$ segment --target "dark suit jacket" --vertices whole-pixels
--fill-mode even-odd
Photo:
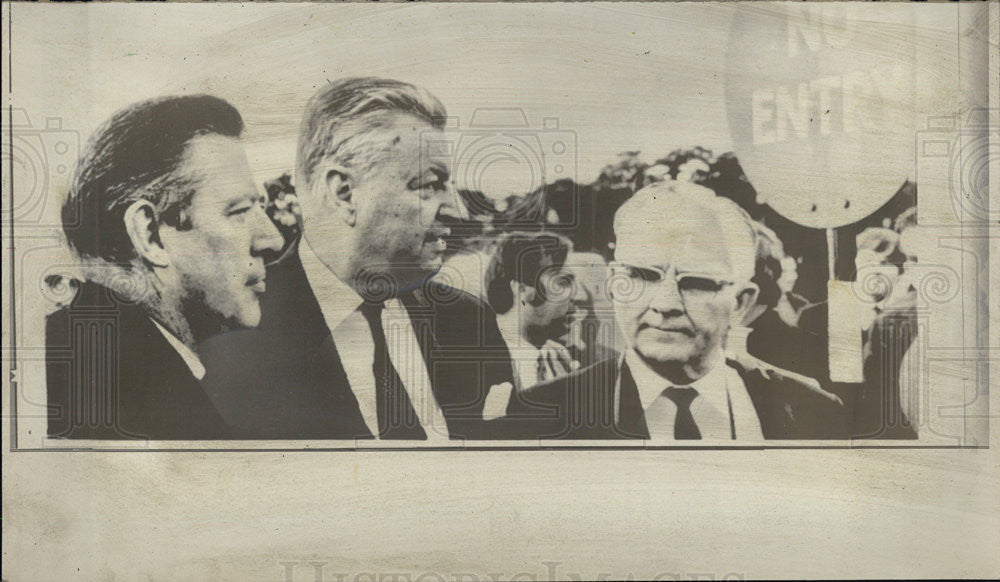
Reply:
[[[223,420],[182,358],[141,308],[123,301],[109,289],[93,283],[83,283],[71,305],[49,316],[46,323],[46,356],[48,411],[48,436],[56,438],[120,439],[213,439],[227,437]]]
[[[648,439],[649,435],[635,382],[627,365],[615,359],[601,362],[515,396],[511,401],[504,427],[507,437],[527,439]],[[734,368],[743,380],[755,408],[765,439],[795,439],[842,438],[842,405],[837,397],[819,388],[818,384],[800,378],[758,361],[747,358],[740,361],[727,359],[726,364]],[[615,421],[615,392],[620,375],[619,420]]]
[[[827,355],[816,335],[795,327],[786,325],[772,308],[750,323],[751,331],[747,339],[746,350],[754,357],[783,369],[792,371],[820,381],[828,376],[827,363]]]
[[[227,420],[236,426],[243,438],[367,439],[373,438],[364,421],[317,299],[309,285],[297,252],[268,268],[266,295],[262,303],[262,319],[259,329],[229,333],[204,343],[199,349],[210,371],[205,383]],[[509,352],[500,334],[494,314],[483,303],[466,293],[440,285],[428,285],[401,295],[415,329],[434,392],[453,438],[490,438],[489,425],[481,419],[489,387],[514,380]]]
[[[918,329],[917,314],[915,303],[888,308],[877,315],[870,329],[864,334],[865,340],[863,368],[865,381],[853,404],[853,416],[854,424],[852,433],[857,438],[894,439],[917,439],[917,432],[906,415],[901,400],[902,363],[904,357],[916,339]]]
[[[798,352],[811,355],[805,360],[813,362],[812,368],[824,389],[837,395],[844,402],[846,418],[845,429],[851,439],[916,439],[917,432],[905,415],[900,402],[900,366],[902,358],[913,341],[917,330],[915,309],[911,306],[886,310],[877,316],[871,328],[864,334],[865,350],[863,363],[864,381],[860,383],[832,382],[827,366],[828,340],[828,304],[824,302],[812,305],[803,311],[799,323],[803,333],[801,338],[805,347]],[[801,370],[812,377],[809,371]]]

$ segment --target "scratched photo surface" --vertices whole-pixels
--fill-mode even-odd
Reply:
[[[984,549],[998,539],[990,398],[992,263],[999,125],[996,4],[668,3],[350,5],[4,5],[3,146],[4,431],[4,553],[25,552],[14,579],[164,579],[376,579],[387,574],[431,579],[694,578],[957,575],[998,572]],[[757,531],[749,524],[774,510],[792,516],[788,534],[813,530],[805,512],[823,519],[835,550],[811,563],[799,557],[786,570],[744,545],[719,553],[715,542],[738,533],[787,546],[778,520]],[[365,516],[394,503],[412,529],[433,525],[442,506],[466,513],[496,503],[498,494],[513,512],[406,541]],[[649,492],[640,533],[590,540],[617,556],[602,560],[561,535],[564,527],[609,532],[637,519],[642,492]],[[131,539],[125,533],[170,498],[222,493],[220,504],[184,499],[176,523]],[[258,529],[275,517],[286,524],[239,540],[213,541],[225,521],[262,496],[276,503],[245,518]],[[140,545],[180,535],[180,553],[136,559]],[[773,509],[777,470],[802,496]],[[583,497],[616,497],[599,517],[569,491],[583,483]],[[672,523],[690,535],[674,552],[658,553]],[[879,526],[850,543],[877,497]],[[184,528],[199,514],[209,521],[192,536]],[[694,505],[664,500],[678,486]],[[120,488],[133,505],[123,508],[107,493]],[[321,507],[332,482],[338,510]],[[460,495],[432,484],[449,476]],[[286,497],[277,478],[300,484]],[[472,558],[444,544],[471,544]],[[352,527],[310,536],[311,527]],[[536,552],[523,540],[545,538]]]

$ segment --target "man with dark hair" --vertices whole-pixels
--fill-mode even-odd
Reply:
[[[574,361],[567,349],[555,340],[568,332],[568,314],[580,290],[574,279],[574,274],[564,268],[572,246],[569,240],[557,234],[516,232],[504,235],[501,239],[487,275],[486,289],[488,301],[496,313],[499,328],[512,354],[518,390],[524,390],[540,382],[563,376],[580,365]]]
[[[61,438],[103,438],[194,439],[226,437],[224,422],[200,383],[206,372],[198,353],[198,343],[224,329],[257,326],[261,316],[259,300],[265,289],[264,253],[279,251],[283,240],[264,212],[263,197],[253,181],[240,138],[244,126],[238,111],[221,99],[204,95],[162,98],[138,103],[118,112],[94,134],[81,159],[63,210],[64,234],[81,261],[85,280],[71,304],[47,319],[48,435]]]
[[[510,359],[493,316],[483,304],[465,293],[433,283],[430,278],[440,269],[451,224],[465,217],[450,180],[450,160],[428,146],[443,137],[445,106],[426,90],[393,79],[349,78],[325,84],[308,102],[300,131],[296,173],[296,194],[303,215],[303,237],[296,252],[269,270],[269,289],[257,345],[250,339],[247,351],[261,364],[254,375],[225,382],[249,386],[254,396],[247,418],[248,435],[264,438],[321,438],[430,440],[484,437],[483,401],[493,385],[513,382]]]
[[[580,367],[586,367],[596,362],[615,357],[617,353],[616,346],[618,342],[615,330],[612,309],[605,284],[608,266],[604,257],[598,253],[574,250],[569,254],[563,269],[572,274],[576,286],[572,301],[573,305],[568,315],[568,331],[559,342],[567,347],[573,359],[579,362]]]

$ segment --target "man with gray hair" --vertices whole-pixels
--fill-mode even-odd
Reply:
[[[602,362],[521,395],[507,411],[512,422],[520,416],[528,432],[543,438],[639,438],[661,443],[684,439],[739,440],[834,437],[818,429],[830,425],[830,418],[839,414],[840,401],[820,388],[817,383],[791,376],[761,362],[726,351],[729,330],[754,303],[758,288],[753,284],[756,238],[749,217],[737,205],[705,188],[690,183],[671,181],[647,186],[623,204],[615,216],[615,261],[610,264],[608,287],[615,304],[616,318],[627,345],[623,357]]]
[[[431,146],[442,139],[446,112],[440,101],[425,90],[399,81],[375,78],[349,78],[325,84],[308,102],[300,131],[296,173],[296,192],[303,214],[303,236],[297,252],[269,270],[269,296],[263,306],[262,343],[253,351],[274,364],[262,366],[262,375],[246,379],[259,399],[251,407],[264,413],[248,424],[252,435],[265,438],[365,438],[423,440],[484,437],[483,406],[490,387],[513,381],[510,358],[491,312],[472,296],[436,283],[430,278],[440,269],[451,226],[465,217],[450,180],[450,158],[437,155]],[[449,353],[464,352],[460,360]]]

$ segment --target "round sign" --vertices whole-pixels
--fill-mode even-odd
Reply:
[[[917,116],[915,27],[900,21],[900,10],[880,11],[850,3],[782,4],[755,4],[738,7],[731,26],[726,65],[726,97],[728,118],[734,149],[761,202],[800,225],[817,228],[833,228],[862,220],[887,202],[913,173]]]

